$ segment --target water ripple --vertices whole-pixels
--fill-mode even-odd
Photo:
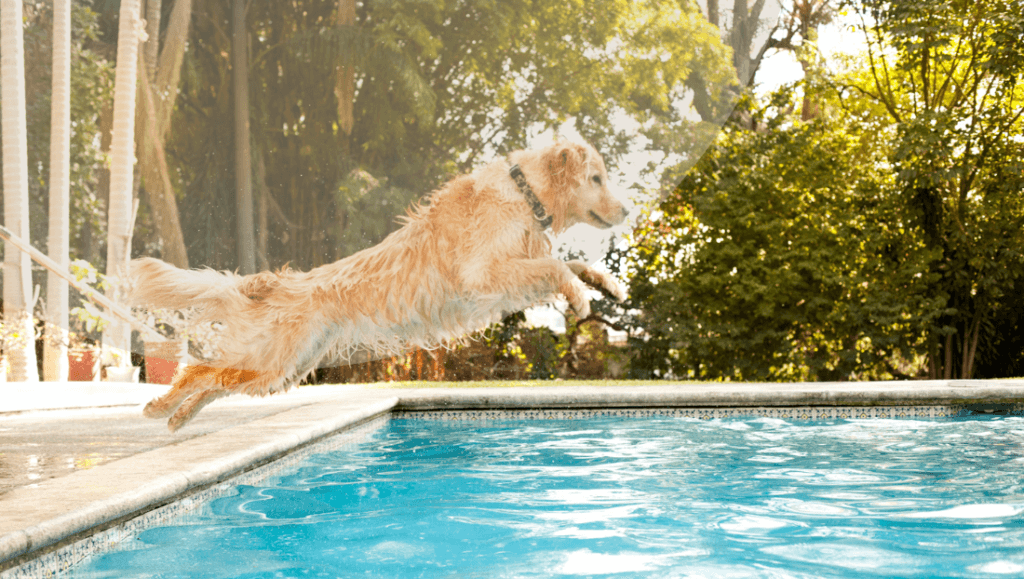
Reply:
[[[196,514],[141,535],[121,550],[98,558],[71,576],[232,577],[236,576],[427,577],[788,577],[1016,577],[1024,575],[1024,420],[997,418],[956,420],[869,420],[796,423],[775,419],[684,420],[678,419],[494,422],[475,428],[468,424],[397,420],[362,447],[323,454],[258,486],[241,486]],[[253,561],[260,569],[239,574],[239,561]],[[237,562],[218,564],[226,552]]]

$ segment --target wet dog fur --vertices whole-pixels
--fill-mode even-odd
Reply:
[[[516,163],[552,220],[551,229],[555,234],[581,221],[602,229],[624,222],[627,210],[610,194],[604,161],[591,145],[560,141],[541,150],[521,151],[451,181],[430,195],[426,203],[412,207],[401,228],[377,245],[308,272],[286,270],[245,276],[210,270],[181,270],[152,257],[132,261],[129,301],[139,307],[190,310],[193,321],[219,321],[223,326],[215,360],[179,369],[168,392],[148,403],[143,413],[150,418],[168,417],[169,430],[178,430],[210,402],[230,394],[266,395],[287,390],[327,360],[348,362],[361,352],[379,356],[394,355],[412,347],[436,348],[501,319],[505,315],[562,294],[579,316],[587,317],[591,310],[581,280],[620,300],[625,296],[613,278],[579,261],[566,262],[553,258],[548,236],[509,173],[510,164]]]

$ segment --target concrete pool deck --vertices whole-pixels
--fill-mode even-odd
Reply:
[[[16,566],[50,550],[126,520],[279,457],[340,430],[393,411],[667,408],[954,406],[990,411],[1024,403],[1024,380],[933,381],[852,383],[587,385],[474,388],[392,388],[379,385],[308,386],[264,399],[233,397],[215,402],[179,433],[168,433],[163,421],[142,418],[140,406],[167,387],[141,384],[75,383],[2,384],[5,393],[0,402],[0,572]]]

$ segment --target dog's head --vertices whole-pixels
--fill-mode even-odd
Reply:
[[[542,203],[553,218],[552,228],[557,233],[577,223],[586,223],[602,229],[610,228],[623,222],[629,211],[609,192],[607,171],[602,158],[592,146],[561,140],[539,151],[523,152],[522,160],[518,160]]]

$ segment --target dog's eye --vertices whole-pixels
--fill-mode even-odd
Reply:
[[[599,186],[602,184],[602,180],[600,176],[601,175],[595,175],[592,177],[592,181]]]

